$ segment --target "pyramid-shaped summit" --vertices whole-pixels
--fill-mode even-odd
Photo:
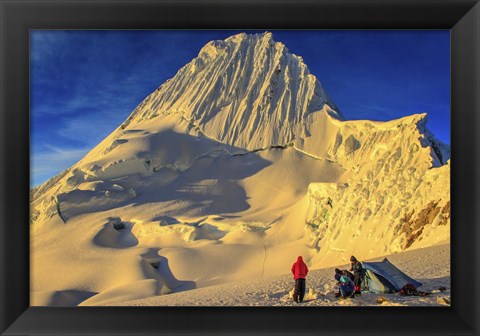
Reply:
[[[344,119],[316,77],[310,73],[302,58],[290,53],[285,45],[274,41],[270,32],[261,34],[250,35],[243,33],[221,40],[211,41],[202,48],[196,58],[179,70],[177,74],[162,85],[138,106],[122,127],[161,116],[176,114],[179,120],[187,121],[212,138],[226,144],[248,149],[264,148],[273,145],[284,145],[296,138],[295,129],[301,129],[308,115],[324,108],[335,118]]]

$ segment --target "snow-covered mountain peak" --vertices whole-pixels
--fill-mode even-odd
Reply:
[[[233,35],[222,41],[226,43],[236,44],[238,45],[242,43],[251,44],[265,44],[270,43],[279,46],[285,46],[280,42],[275,42],[273,39],[273,34],[267,31],[263,33],[254,34],[238,33],[240,34]]]
[[[277,55],[277,58],[284,57],[298,64],[305,68],[305,75],[309,75],[310,73],[301,56],[290,53],[288,48],[281,42],[274,41],[272,32],[265,31],[267,32],[256,34],[252,34],[240,33],[229,37],[224,40],[214,40],[207,43],[199,52],[198,57],[203,60],[210,61],[216,57],[222,56],[226,57],[230,56],[234,56],[238,53],[246,53],[251,48],[255,49],[256,53],[263,55],[270,51],[271,55]]]
[[[262,34],[238,34],[223,40],[210,41],[201,49],[198,56],[178,71],[174,77],[163,84],[137,107],[122,127],[159,117],[173,114],[178,116],[178,122],[186,121],[206,134],[221,142],[243,148],[253,149],[288,143],[298,137],[294,132],[307,122],[307,115],[320,110],[327,104],[332,110],[331,115],[341,120],[345,119],[326,92],[317,78],[311,74],[301,57],[290,53],[284,44],[274,41],[271,33],[267,32]]]

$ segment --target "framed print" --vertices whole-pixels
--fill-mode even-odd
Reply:
[[[478,282],[478,155],[480,6],[477,1],[371,2],[314,1],[273,3],[133,1],[47,2],[2,1],[1,192],[1,334],[343,334],[356,333],[449,334],[478,335],[478,288],[474,284]]]

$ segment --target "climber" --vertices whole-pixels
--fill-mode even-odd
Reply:
[[[295,287],[293,297],[294,301],[298,303],[302,303],[305,293],[305,287],[306,277],[308,273],[308,269],[307,265],[303,261],[302,256],[298,256],[297,261],[291,266],[291,271],[294,276],[295,282]]]
[[[337,273],[341,275],[344,275],[348,277],[353,281],[354,281],[354,274],[352,273],[347,270],[341,270],[337,268],[335,269],[335,273]]]
[[[355,256],[351,256],[350,260],[351,262],[351,266],[350,271],[353,271],[354,277],[355,290],[355,294],[361,294],[361,285],[363,273],[363,268],[361,262],[358,261]]]
[[[335,297],[348,298],[353,298],[354,296],[354,286],[355,288],[353,281],[347,276],[342,274],[342,271],[338,269],[335,269],[335,280],[338,281],[339,288],[339,292],[335,293]]]

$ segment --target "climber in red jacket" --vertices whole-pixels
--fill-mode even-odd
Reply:
[[[308,267],[303,261],[302,257],[299,255],[297,260],[292,266],[291,271],[294,276],[295,282],[295,287],[293,297],[294,301],[298,303],[302,303],[305,293],[305,280],[308,273]]]

